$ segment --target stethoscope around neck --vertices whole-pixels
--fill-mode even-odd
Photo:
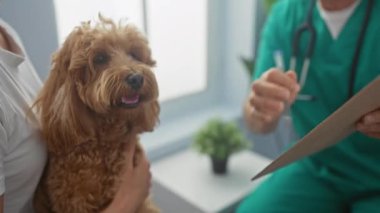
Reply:
[[[297,61],[297,57],[299,54],[299,45],[301,37],[303,33],[309,32],[310,36],[306,51],[305,58],[302,65],[299,81],[300,89],[304,88],[308,74],[310,66],[311,60],[315,46],[316,40],[316,31],[312,21],[313,13],[316,4],[316,0],[311,0],[310,3],[305,20],[296,30],[293,38],[292,45],[292,53],[290,61],[290,70],[296,70]],[[372,11],[374,0],[368,0],[366,11],[359,37],[357,42],[354,56],[352,64],[350,69],[348,94],[348,98],[352,97],[354,93],[354,83],[359,61],[361,49],[369,22]],[[312,101],[316,99],[316,97],[312,95],[302,93],[297,96],[297,100]]]

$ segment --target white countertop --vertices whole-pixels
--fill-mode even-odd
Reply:
[[[270,160],[262,156],[249,151],[244,151],[231,156],[228,163],[228,173],[225,175],[216,175],[212,173],[211,160],[206,156],[201,155],[190,149],[187,149],[183,151],[167,157],[152,164],[151,168],[154,180],[169,190],[187,201],[198,208],[205,212],[219,212],[224,210],[235,204],[251,192],[264,178],[251,182],[250,180],[253,176],[270,163]]]

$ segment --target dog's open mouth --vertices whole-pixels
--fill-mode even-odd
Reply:
[[[141,98],[139,94],[134,94],[132,95],[127,95],[122,97],[121,100],[121,104],[120,102],[121,107],[129,108],[133,108],[137,107],[140,102]]]

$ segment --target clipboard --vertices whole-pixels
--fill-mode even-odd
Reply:
[[[338,143],[343,139],[352,134],[355,130],[355,124],[362,116],[380,107],[380,77],[378,77],[371,82],[343,105],[318,125],[287,151],[281,155],[251,179],[252,181],[272,172],[293,162],[329,147]]]

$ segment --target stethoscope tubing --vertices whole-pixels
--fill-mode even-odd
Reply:
[[[296,31],[292,43],[292,54],[290,62],[290,70],[296,70],[297,61],[297,57],[299,49],[299,43],[301,36],[304,32],[310,32],[310,40],[307,47],[305,58],[303,62],[300,77],[299,84],[301,89],[304,87],[308,73],[310,67],[311,59],[316,41],[316,31],[312,23],[312,17],[314,8],[316,4],[316,0],[311,0],[311,3],[309,7],[306,19]],[[297,100],[315,100],[311,95],[301,95],[301,94],[297,96]]]
[[[293,38],[292,45],[292,53],[290,61],[290,70],[296,70],[297,61],[297,57],[299,49],[299,43],[301,36],[304,32],[310,32],[310,39],[306,51],[305,58],[303,62],[301,70],[299,83],[301,90],[305,85],[308,74],[315,45],[316,41],[316,31],[313,25],[312,20],[313,11],[316,4],[316,0],[311,0],[311,1],[305,21],[296,29],[295,34]],[[360,56],[361,49],[369,22],[372,11],[374,0],[369,0],[367,6],[366,13],[360,34],[358,39],[352,66],[351,67],[349,79],[349,99],[353,96],[355,78]],[[302,100],[306,101],[315,100],[315,97],[311,95],[300,94],[297,96],[297,100]]]

